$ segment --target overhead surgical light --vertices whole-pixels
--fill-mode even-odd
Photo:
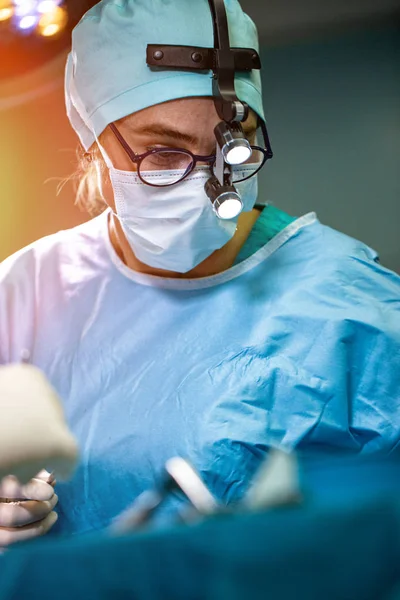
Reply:
[[[40,13],[52,13],[57,8],[61,1],[57,0],[41,0],[38,5],[36,10]]]
[[[14,12],[17,17],[32,16],[37,16],[36,7],[37,9],[37,2],[34,0],[26,0],[23,2],[15,2],[15,7]]]
[[[44,12],[39,21],[37,31],[41,36],[48,37],[53,36],[59,33],[65,28],[68,21],[68,16],[66,10],[52,3],[53,5],[52,10]],[[50,0],[46,0],[46,4],[50,4]]]
[[[18,21],[17,22],[17,27],[22,30],[27,31],[31,30],[35,28],[38,22],[38,17],[34,15],[25,15]]]
[[[0,8],[0,22],[3,21],[5,21],[11,18],[13,14],[13,10],[12,7],[8,7],[10,8]]]
[[[12,17],[14,10],[11,0],[0,0],[0,22],[5,21],[6,21]]]
[[[86,11],[96,4],[99,0],[34,0],[0,0],[0,117],[4,111],[12,110],[17,106],[29,104],[32,100],[47,95],[59,86],[59,78],[65,67],[65,56],[71,45],[71,32]],[[46,14],[53,14],[52,20],[45,23],[39,19]],[[59,7],[65,11],[61,19],[59,11],[54,11]],[[18,7],[21,15],[14,14]]]
[[[39,35],[46,37],[54,36],[64,30],[68,21],[68,14],[66,8],[59,6],[65,0],[0,0],[0,21],[3,20],[11,19],[11,26],[17,31],[25,32],[23,33],[34,31]]]

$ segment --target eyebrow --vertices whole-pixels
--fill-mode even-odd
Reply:
[[[197,137],[179,130],[165,126],[161,124],[145,125],[141,127],[136,127],[132,124],[127,124],[127,128],[131,131],[139,135],[145,135],[163,137],[175,140],[176,141],[192,145],[197,145],[199,141]],[[250,136],[257,132],[257,126],[253,126],[248,129],[243,128],[245,135]]]
[[[195,145],[199,142],[198,138],[194,136],[176,129],[172,128],[159,124],[155,124],[153,125],[145,125],[141,127],[136,127],[133,125],[128,126],[131,131],[139,135],[147,135],[152,136],[165,137],[177,141]]]

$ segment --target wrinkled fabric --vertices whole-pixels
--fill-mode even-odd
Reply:
[[[177,454],[191,461],[219,501],[230,503],[241,499],[268,448],[335,451],[339,449],[354,454],[389,452],[400,443],[400,277],[376,263],[376,253],[365,245],[320,224],[313,213],[296,220],[245,261],[220,274],[200,279],[166,279],[134,272],[122,264],[110,245],[105,213],[91,222],[40,240],[3,262],[0,268],[0,362],[18,361],[23,348],[29,350],[32,362],[44,371],[63,400],[68,422],[81,447],[81,464],[72,482],[57,486],[62,511],[58,526],[65,532],[82,532],[106,526],[144,490],[153,487],[165,461]]]
[[[213,21],[208,0],[191,1],[185,0],[102,0],[89,10],[74,29],[72,36],[72,49],[67,61],[65,77],[65,92],[67,115],[86,151],[109,123],[153,105],[180,98],[213,96],[211,71],[189,71],[150,67],[146,63],[147,44],[178,45],[210,48],[214,47]],[[242,10],[237,0],[225,0],[231,47],[259,49],[257,30],[253,22]],[[260,117],[264,118],[261,94],[261,79],[259,69],[249,72],[238,72],[235,76],[235,88],[239,99],[247,103]]]
[[[214,518],[194,526],[169,528],[119,537],[96,534],[60,540],[43,539],[7,553],[0,560],[0,600],[57,600],[110,598],[148,600],[241,600],[245,598],[281,600],[397,600],[400,587],[400,532],[399,469],[383,461],[369,469],[367,464],[361,466],[361,478],[358,461],[349,469],[345,488],[341,489],[341,472],[331,466],[323,468],[324,478],[334,482],[338,473],[339,479],[327,503],[314,502],[309,496],[301,506],[268,511],[264,513]],[[380,474],[382,469],[393,483],[392,493],[382,491]],[[351,493],[353,480],[362,484],[363,493],[355,496]]]

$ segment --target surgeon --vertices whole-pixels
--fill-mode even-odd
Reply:
[[[45,374],[62,399],[68,423],[80,446],[80,465],[72,481],[58,485],[58,532],[80,534],[105,527],[143,491],[154,487],[165,462],[174,455],[189,459],[219,502],[233,504],[241,498],[269,449],[345,452],[353,454],[390,453],[400,444],[400,278],[380,264],[375,250],[320,223],[314,212],[296,219],[269,205],[264,193],[256,188],[259,169],[274,168],[262,102],[256,28],[235,0],[147,0],[103,0],[87,12],[74,30],[65,81],[67,115],[85,153],[86,170],[78,198],[96,217],[81,226],[43,238],[5,260],[0,267],[0,363],[14,363],[26,349],[33,364]]]

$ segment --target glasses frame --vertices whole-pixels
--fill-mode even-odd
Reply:
[[[209,163],[211,170],[217,158],[215,154],[205,156],[197,155],[186,149],[182,148],[156,148],[141,154],[135,153],[126,141],[114,123],[110,123],[109,126],[111,130],[132,162],[137,165],[137,172],[140,179],[143,183],[152,187],[169,187],[181,182],[189,176],[191,172],[195,169],[198,162]],[[140,166],[144,159],[151,155],[166,152],[184,153],[191,157],[191,163],[187,170],[182,178],[175,182],[166,184],[152,184],[142,178],[140,170]],[[263,155],[263,160],[259,168],[253,173],[247,177],[237,181],[232,184],[243,182],[257,174],[263,168],[265,164],[273,155],[266,126],[263,120],[259,120],[264,139],[265,147],[251,145],[252,150],[260,151]]]

